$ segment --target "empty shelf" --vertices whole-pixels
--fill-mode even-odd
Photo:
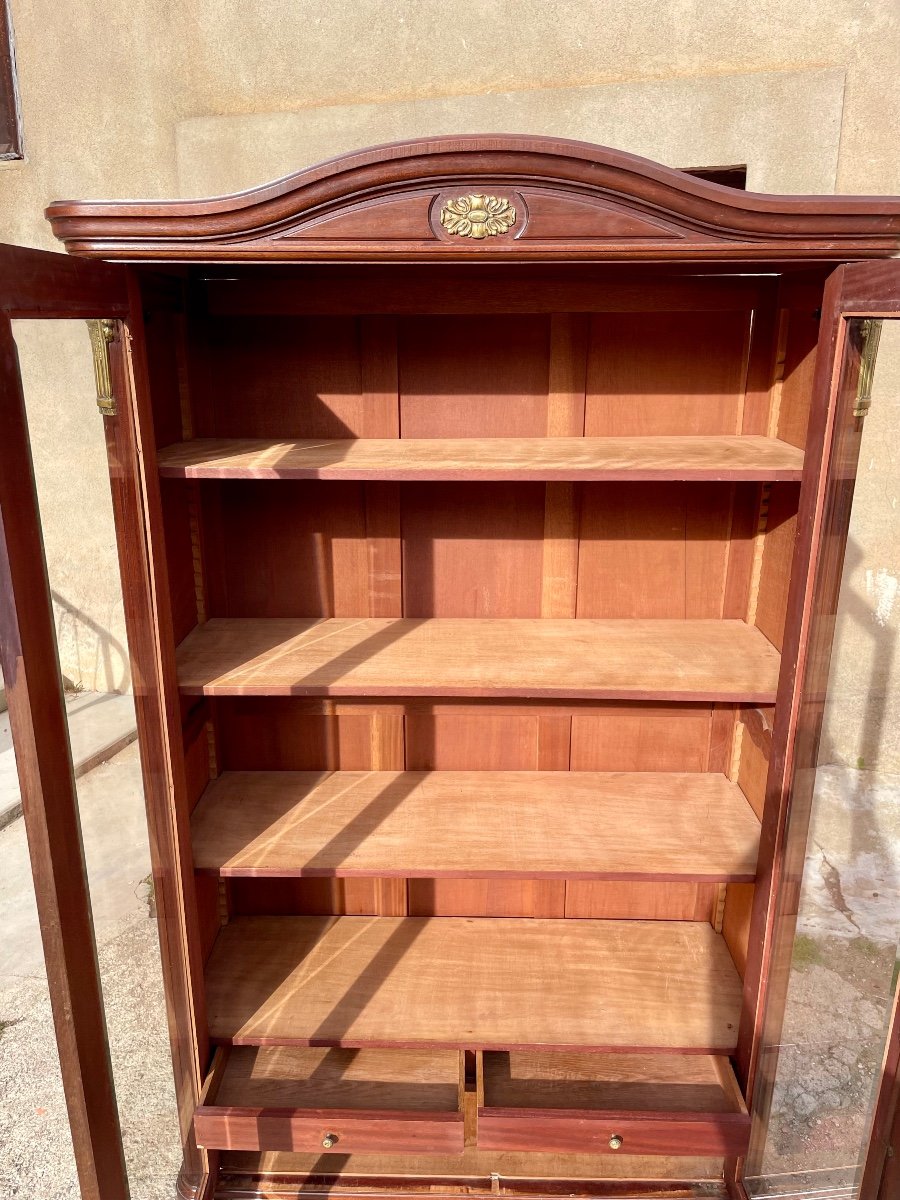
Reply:
[[[449,439],[265,440],[242,439],[226,440],[199,439],[169,446],[159,453],[160,474],[167,477],[206,479],[478,480],[616,481],[663,480],[799,480],[803,471],[803,450],[784,442],[756,435]]]
[[[208,1148],[240,1150],[292,1149],[296,1151],[323,1150],[323,1137],[345,1154],[356,1151],[461,1152],[464,1146],[464,1116],[460,1103],[460,1059],[456,1051],[353,1050],[283,1047],[226,1049],[218,1048],[201,1105],[195,1110],[194,1125],[198,1145]]]
[[[686,773],[538,772],[282,772],[227,772],[211,783],[194,812],[191,828],[195,867],[224,876],[313,876],[488,877],[509,875],[593,879],[751,881],[755,876],[760,823],[739,788],[721,774]]]
[[[196,628],[177,649],[179,684],[184,694],[233,695],[532,697],[545,698],[632,699],[774,703],[780,655],[759,630],[739,620],[466,619],[370,618],[287,619],[215,618]]]
[[[549,1048],[686,1051],[727,1054],[735,1049],[741,1002],[741,983],[723,939],[705,922],[376,917],[256,917],[235,919],[221,930],[208,964],[206,995],[211,1038],[244,1046],[284,1044],[359,1047]]]

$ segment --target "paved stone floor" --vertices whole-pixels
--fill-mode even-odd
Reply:
[[[149,859],[137,747],[132,745],[79,780],[78,789],[112,1058],[133,1200],[171,1200],[180,1159],[156,927],[149,911]],[[78,1200],[78,1191],[56,1049],[23,824],[20,819],[0,832],[0,1071],[0,1199],[7,1200]]]

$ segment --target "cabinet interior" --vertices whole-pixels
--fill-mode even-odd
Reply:
[[[463,1191],[496,1174],[512,1181],[633,1179],[717,1182],[746,1145],[749,1122],[732,1063],[744,1026],[741,986],[750,942],[757,860],[808,420],[823,271],[717,272],[515,266],[191,267],[161,286],[145,274],[145,317],[168,588],[180,679],[175,798],[194,908],[189,917],[209,1084],[196,1121],[199,1142],[219,1151],[223,1178],[263,1172],[347,1187],[397,1178]]]

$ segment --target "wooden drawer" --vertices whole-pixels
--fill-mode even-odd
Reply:
[[[198,1144],[208,1149],[251,1151],[274,1150],[339,1154],[369,1152],[451,1153],[464,1149],[460,1055],[455,1051],[431,1051],[315,1049],[288,1047],[218,1049],[193,1121]]]
[[[721,1056],[654,1054],[650,1055],[484,1052],[479,1083],[478,1144],[481,1149],[704,1156],[736,1156],[744,1153],[748,1145],[750,1120],[727,1057]]]

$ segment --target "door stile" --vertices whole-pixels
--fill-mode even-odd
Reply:
[[[196,1146],[192,1119],[203,1084],[209,1054],[201,953],[182,756],[176,748],[182,736],[162,528],[162,512],[155,458],[139,283],[134,277],[130,281],[132,318],[110,360],[114,392],[126,398],[116,415],[104,417],[112,497],[140,745],[171,1048],[184,1161],[179,1182],[179,1193],[192,1198],[201,1192],[208,1173],[207,1154]]]
[[[851,413],[836,414],[832,400],[846,329],[839,310],[844,267],[838,268],[827,281],[823,302],[806,457],[805,479],[801,491],[783,650],[764,817],[762,823],[757,880],[744,985],[744,1001],[736,1060],[738,1077],[744,1085],[749,1107],[755,1082],[764,1013],[772,980],[783,976],[785,964],[775,960],[774,930],[785,903],[785,891],[789,883],[788,814],[792,814],[791,845],[802,842],[805,849],[805,828],[809,818],[800,819],[790,793],[808,651],[813,603],[820,580],[821,535],[826,525],[830,475],[836,432],[846,426]],[[796,891],[800,876],[790,873]]]
[[[762,1112],[767,1098],[755,1090],[773,1087],[774,1063],[764,1078],[759,1071],[763,1043],[775,1054],[780,1040],[792,948],[792,930],[797,914],[812,805],[816,764],[830,668],[834,628],[862,434],[862,418],[855,410],[863,347],[847,319],[851,316],[896,316],[900,311],[900,261],[849,264],[838,268],[827,281],[823,302],[807,451],[807,475],[801,494],[770,767],[761,836],[757,886],[752,919],[736,1071],[745,1086],[748,1107]],[[751,1154],[767,1133],[755,1121],[751,1137]]]
[[[21,788],[22,802],[55,1029],[78,1178],[83,1200],[127,1200],[129,1193],[110,1058],[62,686],[17,351],[8,315],[0,313],[0,642],[0,653]]]

